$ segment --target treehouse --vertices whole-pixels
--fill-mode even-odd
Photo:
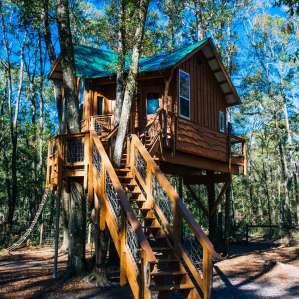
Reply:
[[[59,189],[63,180],[75,179],[81,180],[95,209],[101,210],[99,229],[108,228],[120,258],[121,284],[129,283],[135,298],[151,298],[155,292],[166,298],[179,292],[185,298],[209,298],[211,293],[212,261],[217,255],[212,244],[195,220],[184,202],[171,185],[166,175],[171,174],[181,177],[186,185],[204,184],[208,186],[209,194],[208,212],[210,236],[216,224],[211,220],[229,183],[232,174],[238,175],[246,172],[245,140],[241,137],[233,136],[226,109],[241,103],[238,95],[210,38],[196,43],[170,53],[140,58],[137,93],[132,105],[126,143],[120,168],[114,169],[111,159],[117,128],[114,123],[117,55],[112,51],[81,46],[75,46],[74,50],[78,96],[80,101],[81,121],[81,133],[72,135],[62,128],[63,118],[63,90],[58,105],[60,134],[49,143],[47,185],[54,189]],[[59,58],[49,74],[50,80],[62,81],[62,66]],[[225,184],[216,200],[214,185],[221,182]]]

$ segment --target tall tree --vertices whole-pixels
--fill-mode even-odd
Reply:
[[[79,101],[77,95],[74,56],[72,36],[70,27],[69,6],[68,0],[59,0],[57,7],[57,19],[61,53],[61,57],[64,95],[65,99],[65,124],[67,132],[72,133],[76,133],[80,132],[79,107]],[[68,263],[71,273],[79,273],[84,269],[85,240],[84,235],[83,212],[83,202],[82,198],[83,194],[83,189],[81,184],[75,181],[69,181],[64,184],[66,194],[69,199],[69,216],[68,229],[70,242],[68,251],[69,259]]]
[[[136,93],[137,83],[137,76],[138,72],[139,60],[141,50],[144,31],[144,27],[146,19],[147,11],[149,3],[149,0],[140,0],[138,7],[138,19],[136,23],[136,28],[134,36],[134,45],[132,51],[131,62],[126,82],[126,88],[125,86],[124,96],[120,119],[115,145],[113,157],[113,161],[118,168],[120,165],[124,142],[128,126],[130,115],[132,102]]]

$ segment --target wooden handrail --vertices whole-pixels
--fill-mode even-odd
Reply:
[[[118,192],[120,203],[127,218],[130,224],[134,230],[140,243],[142,249],[146,251],[147,255],[151,262],[155,262],[156,260],[155,256],[143,232],[141,225],[136,217],[125,192],[114,169],[113,165],[112,165],[106,152],[101,142],[97,136],[95,132],[91,132],[92,137],[93,141],[97,148],[100,154],[106,170],[109,174],[112,181],[114,187]]]
[[[93,173],[97,184],[94,183],[96,193],[98,194],[102,201],[102,211],[105,215],[102,219],[106,222],[117,250],[119,254],[121,266],[121,283],[124,284],[126,280],[128,280],[135,298],[141,298],[148,299],[150,291],[148,287],[142,287],[146,285],[145,282],[150,280],[148,268],[158,262],[152,249],[132,208],[125,192],[121,184],[113,166],[111,163],[103,145],[95,131],[91,131],[91,151],[94,145],[100,157],[101,162],[100,164],[101,170],[98,170],[96,165],[92,161]],[[113,188],[116,192],[119,205],[121,208],[122,215],[121,228],[119,228],[115,213],[112,213],[113,209],[109,203],[109,196],[105,189],[106,184],[105,177],[109,176]],[[140,257],[143,262],[139,265],[134,259],[134,252],[129,251],[132,257],[128,259],[128,247],[126,247],[127,230],[130,228],[135,235],[140,248]],[[137,282],[141,280],[141,285]],[[142,274],[147,273],[147,275]]]
[[[143,145],[137,136],[133,134],[131,137],[131,142],[132,146],[136,146],[139,151],[150,165],[152,171],[155,175],[170,199],[178,205],[182,213],[182,215],[190,225],[193,231],[197,236],[200,243],[208,248],[211,252],[212,256],[219,258],[218,254],[215,250],[213,245],[201,228],[195,221],[194,217],[186,206],[183,202],[166,177]]]
[[[212,259],[217,260],[222,259],[215,250],[213,245],[199,225],[196,222],[194,217],[177,193],[172,186],[169,181],[159,168],[140,140],[136,135],[130,135],[130,166],[133,175],[145,192],[147,201],[152,205],[161,221],[162,227],[164,227],[173,241],[175,249],[179,255],[183,258],[185,265],[186,265],[203,292],[205,298],[210,298],[211,289]],[[183,219],[185,222],[203,250],[203,265],[200,273],[191,259],[191,258],[186,252],[180,236],[181,230],[181,226]],[[153,175],[158,182],[159,186],[163,191],[167,198],[172,207],[171,212],[172,218],[168,220],[170,216],[166,211],[162,211],[158,201],[164,200],[161,198],[154,198],[154,192],[152,184]],[[136,153],[137,150],[142,158],[142,163],[135,163],[135,159],[140,159]],[[138,168],[143,164],[147,168],[140,171],[144,174],[139,173]],[[200,255],[200,251],[198,247],[198,255]],[[159,197],[164,196],[160,193]]]

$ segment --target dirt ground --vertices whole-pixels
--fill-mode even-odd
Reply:
[[[299,298],[299,247],[285,247],[274,244],[258,242],[240,246],[233,246],[232,254],[229,258],[215,264],[213,277],[214,283],[213,298],[233,299],[238,298]],[[128,287],[122,288],[117,284],[116,273],[111,287],[102,289],[97,288],[86,281],[84,272],[79,278],[68,280],[53,280],[53,250],[49,247],[22,249],[8,255],[0,255],[0,298],[6,299],[19,298],[74,298],[87,299],[91,298],[108,299],[131,299],[132,296]],[[66,263],[66,256],[62,255],[59,258],[59,268],[61,276],[65,273]]]
[[[214,272],[213,283],[214,289],[212,298],[218,299],[259,298],[278,298],[282,299],[295,298],[299,298],[299,246],[287,247],[282,245],[259,241],[233,247],[233,253],[229,258],[214,265]]]

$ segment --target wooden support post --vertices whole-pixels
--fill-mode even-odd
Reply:
[[[175,235],[177,242],[181,242],[181,238],[183,233],[182,230],[183,229],[182,222],[181,214],[176,202],[175,206],[174,225]],[[183,202],[183,181],[182,177],[178,177],[178,192],[179,196]]]
[[[96,194],[94,194],[94,200],[95,218],[95,222],[94,220],[95,226],[94,240],[95,248],[96,267],[96,271],[99,272],[101,264],[100,251],[99,237],[100,231],[100,213],[99,202],[98,198]]]
[[[150,289],[149,290],[150,284],[150,274],[148,270],[149,269],[149,265],[147,259],[146,253],[143,249],[141,252],[141,268],[140,266],[141,272],[141,278],[140,297],[142,299],[149,299],[151,298]]]
[[[127,222],[126,218],[122,213],[122,226],[120,238],[120,285],[123,286],[127,283],[126,270],[127,265],[126,264],[126,255],[127,247],[126,249],[127,235]]]
[[[55,219],[55,244],[54,263],[54,273],[53,275],[56,280],[58,277],[58,256],[59,238],[59,231],[60,213],[60,205],[61,197],[60,199],[61,192],[56,192],[59,193],[55,195],[56,202]]]
[[[208,299],[211,298],[212,283],[212,279],[213,269],[212,260],[208,250],[207,247],[204,247],[203,254],[203,270],[204,288],[204,299]]]
[[[212,180],[207,186],[208,199],[209,217],[209,238],[216,248],[217,247],[217,243],[216,245],[217,239],[217,212],[213,213],[213,209],[215,202],[215,188],[214,183]],[[213,175],[213,172],[208,172],[207,176],[208,175]]]
[[[226,190],[225,212],[225,253],[228,254],[229,254],[229,241],[230,237],[231,219],[231,212],[230,214],[231,208],[231,175],[230,175],[228,180],[228,186]]]

